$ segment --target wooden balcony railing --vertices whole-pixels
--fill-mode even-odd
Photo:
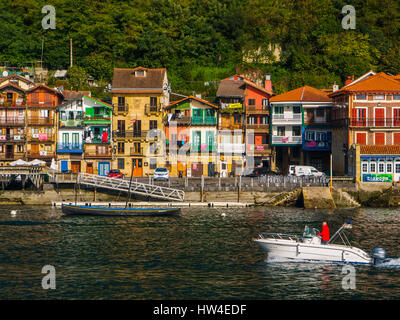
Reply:
[[[13,135],[7,134],[5,135],[0,135],[0,142],[13,143],[18,143],[25,142],[26,138],[26,135],[24,134],[17,134]]]
[[[40,151],[38,152],[28,151],[27,157],[32,159],[39,158],[37,159],[44,158],[54,158],[56,154],[52,151]]]
[[[50,118],[33,118],[29,117],[27,123],[28,121],[28,125],[53,125],[54,123],[54,119],[49,117]]]
[[[109,145],[104,145],[106,146],[98,146],[95,148],[84,148],[84,157],[87,158],[110,158],[112,157],[112,153],[111,149]]]
[[[25,117],[1,117],[0,120],[0,125],[3,126],[24,126],[25,124]]]
[[[246,124],[246,129],[257,130],[261,130],[266,132],[270,130],[270,125],[268,124]]]
[[[268,106],[260,105],[246,105],[246,113],[264,114],[270,113],[269,112],[269,108]]]
[[[5,160],[10,160],[23,159],[24,157],[24,152],[4,152],[0,153],[0,159]]]

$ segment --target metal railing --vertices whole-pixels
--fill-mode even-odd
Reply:
[[[357,127],[400,127],[400,118],[374,118],[376,117],[370,118],[352,118],[354,117],[350,118],[350,126]]]
[[[297,235],[293,235],[278,233],[267,233],[263,232],[259,234],[259,238],[261,239],[265,239],[270,238],[277,240],[289,240],[298,242],[299,241],[299,237]]]
[[[124,113],[129,111],[129,105],[127,103],[123,104],[114,103],[113,106],[114,112],[120,113]]]

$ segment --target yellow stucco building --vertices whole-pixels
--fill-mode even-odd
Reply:
[[[169,88],[166,68],[154,69],[139,67],[132,69],[114,69],[112,88],[113,120],[112,119],[113,137],[113,152],[112,169],[119,169],[127,176],[131,176],[132,171],[134,177],[144,177],[153,174],[156,167],[165,166],[164,134],[163,115],[163,107],[169,104]]]

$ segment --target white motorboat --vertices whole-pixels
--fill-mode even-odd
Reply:
[[[321,238],[316,235],[320,232],[317,229],[306,226],[301,240],[298,236],[276,233],[260,233],[259,238],[254,240],[268,253],[268,258],[271,259],[287,261],[299,261],[329,263],[346,263],[369,264],[375,264],[384,260],[386,255],[385,250],[379,247],[373,249],[371,255],[360,249],[352,246],[345,234],[344,231],[352,228],[351,221],[346,221],[332,237],[327,244],[321,244]],[[339,236],[342,240],[344,244],[332,244]]]

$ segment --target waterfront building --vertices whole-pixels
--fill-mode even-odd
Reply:
[[[138,177],[152,175],[156,167],[165,166],[165,150],[163,150],[163,141],[162,137],[164,133],[163,116],[163,107],[169,104],[169,87],[168,83],[167,72],[165,68],[153,69],[139,67],[132,69],[114,69],[114,72],[111,92],[112,96],[113,116],[112,124],[113,128],[113,147],[115,150],[115,158],[112,165],[113,169],[119,169],[126,175],[130,176],[133,168],[133,176]]]
[[[26,129],[25,125],[26,113],[26,90],[18,86],[20,78],[15,82],[10,82],[10,77],[5,81],[1,81],[0,90],[0,163],[3,165],[7,165],[8,163],[18,159],[25,159],[26,155]]]
[[[166,115],[164,119],[167,151],[167,166],[171,172],[171,176],[179,176],[179,171],[184,176],[200,177],[202,176],[215,176],[217,171],[217,166],[218,160],[217,153],[217,106],[205,100],[192,96],[173,102],[165,107]]]
[[[230,147],[223,147],[221,143],[220,156],[221,166],[230,173],[237,175],[241,173],[244,168],[265,167],[271,167],[270,128],[269,98],[273,95],[271,81],[269,75],[266,76],[265,84],[264,88],[258,85],[241,75],[236,74],[221,81],[217,91],[217,96],[220,107],[219,120],[219,129],[226,131],[225,135],[220,135],[220,139],[227,139],[223,142],[229,143]],[[222,151],[227,150],[224,148],[232,149],[232,156],[225,156]],[[245,150],[243,150],[243,144],[245,144]]]
[[[382,72],[378,73],[371,71],[352,82],[349,78],[344,87],[330,94],[334,105],[332,113],[332,119],[334,124],[332,149],[334,173],[338,175],[353,175],[357,181],[400,181],[400,156],[399,152],[400,140],[400,87],[399,76],[392,76]]]
[[[331,150],[332,136],[331,127],[329,123],[332,103],[326,92],[308,86],[304,86],[270,98],[271,110],[271,145],[273,149],[274,163],[283,173],[287,173],[289,165],[311,165],[322,171],[327,171],[329,168],[329,159]]]
[[[56,107],[62,104],[64,97],[62,93],[43,84],[39,84],[27,90],[26,115],[26,133],[27,139],[26,144],[27,156],[27,160],[39,159],[45,161],[49,166],[52,159],[56,157],[56,139],[57,135],[56,114]]]
[[[33,82],[30,80],[14,73],[12,73],[4,77],[0,77],[0,87],[2,87],[7,84],[15,85],[25,91],[35,86]]]
[[[60,171],[64,172],[70,170],[75,173],[81,172],[105,174],[109,171],[111,154],[110,142],[111,124],[111,105],[105,103],[101,101],[81,93],[76,92],[73,96],[78,97],[73,100],[70,100],[57,107],[58,121],[57,155]],[[89,145],[84,147],[84,142]],[[103,135],[108,137],[103,139]]]

